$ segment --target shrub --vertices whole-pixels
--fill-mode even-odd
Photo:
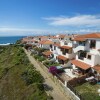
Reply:
[[[56,62],[46,61],[43,63],[46,67],[50,68],[48,67],[53,66],[58,66],[60,64]]]
[[[45,60],[46,60],[46,58],[42,56],[42,57],[39,58],[39,62],[40,60],[41,62]]]
[[[44,89],[44,87],[42,83],[38,83],[37,86],[39,90],[43,91]]]
[[[22,74],[23,79],[25,80],[27,85],[29,85],[33,83],[42,83],[43,82],[43,78],[40,73],[33,68],[31,64],[28,68],[27,66],[26,72],[25,70]]]

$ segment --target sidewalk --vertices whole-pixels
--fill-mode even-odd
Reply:
[[[28,57],[30,61],[34,66],[36,69],[36,70],[40,71],[41,75],[43,76],[45,80],[45,84],[46,84],[51,87],[53,88],[53,90],[49,90],[47,93],[51,95],[54,99],[55,100],[71,100],[63,94],[58,87],[57,85],[56,87],[56,85],[48,75],[48,74],[44,72],[42,68],[40,66],[32,56],[30,56],[30,52],[28,52],[24,49],[26,54],[27,54]]]

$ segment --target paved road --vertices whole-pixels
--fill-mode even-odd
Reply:
[[[28,52],[24,49],[26,54],[27,54],[28,57],[30,61],[34,66],[36,69],[36,70],[40,71],[41,75],[43,76],[45,80],[45,84],[46,84],[53,88],[53,90],[50,90],[46,93],[49,93],[54,99],[55,100],[69,100],[69,98],[64,95],[61,91],[52,80],[48,75],[47,73],[43,71],[43,70],[40,66],[35,60],[31,55],[30,57],[30,52]]]

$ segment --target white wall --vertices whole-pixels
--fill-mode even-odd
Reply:
[[[100,49],[100,39],[96,41],[96,49]]]
[[[87,40],[85,46],[85,50],[88,50],[86,51],[90,50],[90,40]]]
[[[50,45],[46,44],[44,44],[43,43],[42,48],[46,49],[50,49]]]
[[[100,56],[98,55],[91,55],[91,59],[86,58],[82,59],[84,60],[78,59],[78,55],[76,55],[76,60],[78,60],[82,62],[86,63],[92,66],[94,66],[98,64],[100,64]]]
[[[64,40],[61,40],[60,43],[61,46],[65,45],[64,44]]]

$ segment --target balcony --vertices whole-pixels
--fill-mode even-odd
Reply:
[[[84,51],[85,50],[85,46],[83,45],[79,45],[75,48],[73,48],[74,52],[75,53],[81,50]]]

